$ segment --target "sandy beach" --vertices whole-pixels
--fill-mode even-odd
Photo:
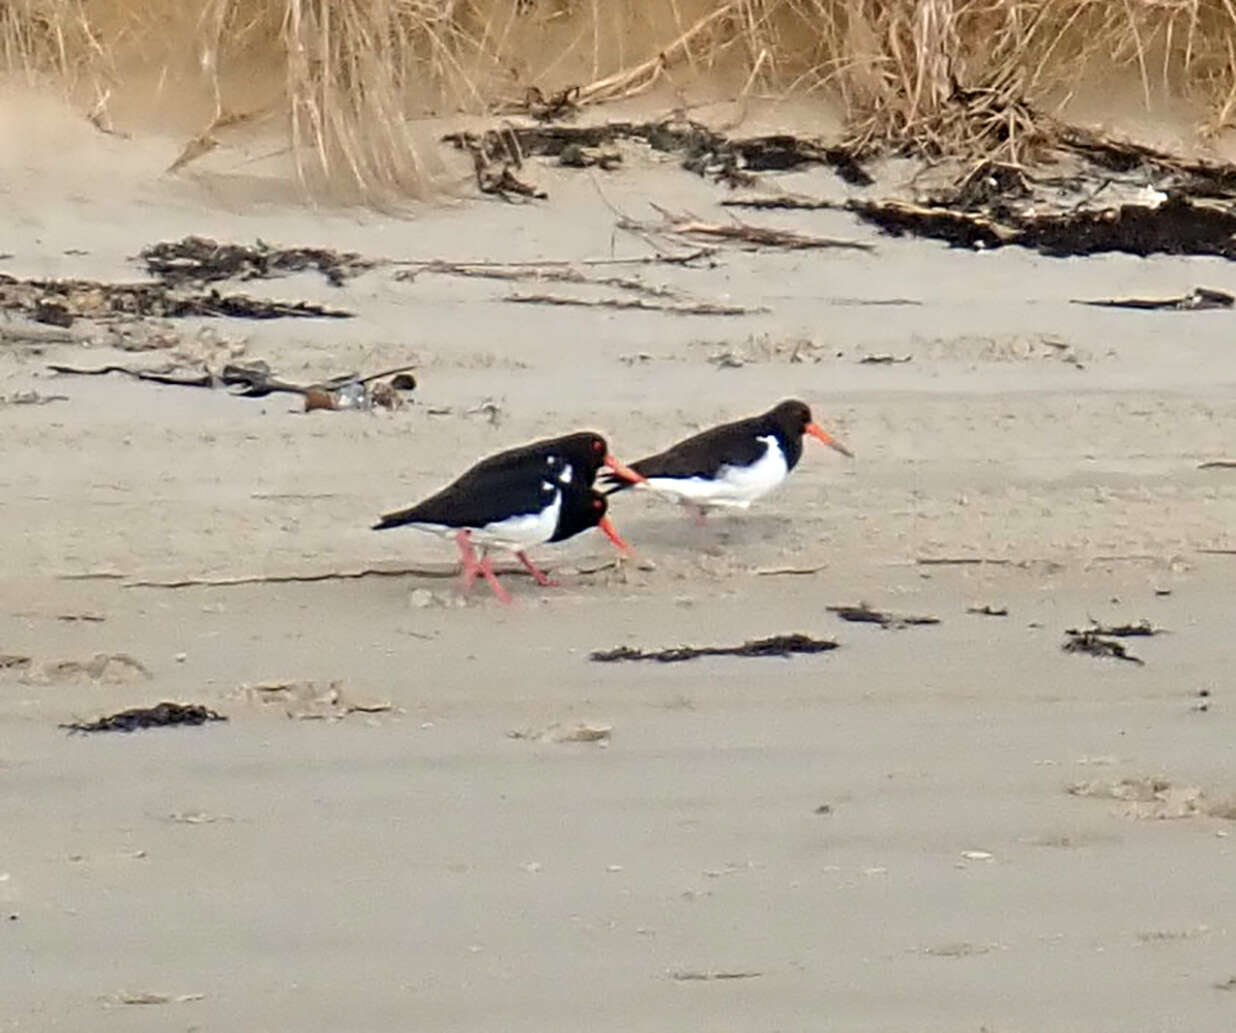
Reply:
[[[511,302],[511,294],[613,297],[602,285],[498,281],[385,264],[334,287],[315,272],[217,287],[349,310],[352,319],[171,319],[112,332],[85,319],[62,331],[0,316],[0,966],[2,1030],[519,1031],[843,1030],[858,1033],[1224,1033],[1236,1024],[1232,642],[1236,470],[1204,463],[1236,458],[1236,366],[1231,312],[1137,312],[1075,305],[1074,300],[1236,289],[1236,272],[1220,258],[1048,258],[1012,247],[988,254],[879,235],[844,212],[742,213],[752,223],[870,243],[872,250],[753,251],[727,247],[690,266],[585,267],[747,313],[715,317]],[[650,203],[724,222],[726,188],[649,157],[612,174],[532,165],[550,201],[520,206],[468,195],[418,207],[410,217],[305,207],[251,173],[159,177],[180,143],[105,137],[86,125],[6,113],[31,131],[3,160],[0,274],[140,281],[142,247],[195,234],[235,243],[321,246],[399,261],[573,262],[649,255],[647,242],[615,228],[617,214],[655,219]],[[795,396],[856,453],[851,462],[809,440],[803,460],[778,493],[700,529],[676,506],[638,491],[614,499],[610,516],[637,554],[623,563],[595,531],[534,554],[563,584],[547,590],[503,564],[509,609],[480,586],[462,595],[450,546],[426,535],[369,530],[375,516],[425,497],[484,455],[541,436],[593,428],[628,462],[714,423],[757,412]],[[175,356],[209,363],[259,359],[296,382],[413,364],[419,385],[402,409],[306,413],[292,394],[253,399],[110,376],[54,375],[47,364],[156,366]],[[818,656],[601,664],[592,650],[726,644],[795,631],[839,642]],[[69,735],[58,725],[164,700],[207,705],[228,721],[123,734]],[[1063,652],[1067,629],[1143,621],[1164,633],[1119,640],[1140,663]],[[839,199],[854,190],[826,168],[767,177],[780,189]],[[845,622],[827,607],[862,604],[939,623],[901,628]]]

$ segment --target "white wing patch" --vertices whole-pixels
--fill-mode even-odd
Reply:
[[[756,439],[766,445],[763,456],[747,467],[723,465],[714,478],[692,477],[688,478],[652,477],[648,479],[648,488],[694,502],[717,506],[746,508],[754,501],[779,486],[788,474],[788,466],[776,436],[766,435]]]
[[[573,469],[571,464],[567,463],[564,468],[558,479],[560,483],[565,485],[571,483],[573,478]]]

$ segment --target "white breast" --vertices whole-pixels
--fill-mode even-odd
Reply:
[[[551,504],[539,512],[511,517],[472,531],[471,539],[476,543],[517,551],[546,542],[552,537],[557,526],[562,500],[562,492],[556,491]]]
[[[683,478],[652,477],[648,479],[648,487],[689,501],[708,505],[746,508],[755,500],[777,487],[789,473],[786,459],[775,436],[767,434],[757,439],[766,445],[764,453],[755,463],[746,467],[722,466],[713,480],[701,477]]]

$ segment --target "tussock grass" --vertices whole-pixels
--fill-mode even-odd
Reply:
[[[579,85],[581,102],[593,104],[646,91],[658,85],[714,84],[726,96],[821,95],[841,105],[853,147],[1019,161],[1031,159],[1047,133],[1034,112],[1066,99],[1083,80],[1118,70],[1135,72],[1147,100],[1162,90],[1205,102],[1212,133],[1236,119],[1236,0],[178,0],[0,0],[0,71],[59,84],[104,128],[120,100],[140,95],[152,120],[161,106],[200,112],[199,130],[177,162],[182,168],[219,144],[222,132],[260,120],[280,119],[303,185],[371,196],[417,194],[428,181],[410,125],[417,117],[454,111],[482,111],[536,86],[546,92]]]

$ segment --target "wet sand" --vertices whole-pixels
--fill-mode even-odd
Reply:
[[[513,305],[503,297],[523,290],[600,297],[601,290],[374,270],[336,289],[311,274],[227,287],[354,309],[352,321],[176,321],[181,347],[212,358],[234,349],[297,380],[418,363],[416,403],[395,413],[301,413],[290,396],[256,400],[109,378],[51,377],[45,363],[160,362],[167,356],[83,345],[0,345],[0,397],[31,390],[68,397],[43,406],[0,404],[0,520],[9,533],[0,565],[0,653],[31,658],[0,673],[0,968],[8,972],[0,1029],[619,1030],[1228,1031],[1236,1014],[1233,942],[1232,822],[1212,816],[1138,821],[1120,801],[1069,795],[1073,782],[1157,776],[1220,798],[1236,791],[1231,764],[1231,586],[1236,549],[1236,473],[1197,466],[1236,449],[1236,361],[1229,313],[1136,313],[1073,306],[1070,299],[1236,288],[1223,261],[1112,256],[1062,262],[1011,250],[986,255],[879,237],[841,213],[743,214],[752,222],[869,241],[874,253],[718,253],[713,269],[641,268],[637,275],[699,299],[769,310],[734,318]],[[56,183],[34,159],[9,167],[3,273],[136,279],[140,247],[187,234],[325,246],[399,258],[513,261],[646,254],[609,207],[650,218],[649,201],[723,221],[722,187],[652,164],[605,177],[537,167],[547,206],[475,201],[422,209],[412,221],[234,201],[245,184],[156,179],[115,141],[80,143],[124,172],[100,184],[78,164]],[[441,576],[161,588],[137,584],[419,567],[449,572],[453,550],[432,538],[367,530],[375,515],[426,495],[480,456],[531,437],[591,426],[629,461],[714,421],[747,414],[797,395],[857,453],[852,463],[812,443],[785,487],[745,515],[717,517],[701,531],[676,507],[635,492],[615,500],[611,516],[639,556],[617,569],[599,533],[536,554],[564,583],[551,591],[510,575],[511,609]],[[723,644],[795,630],[839,640],[836,652],[786,660],[717,658],[672,665],[591,663],[593,648]],[[56,724],[163,699],[205,703],[230,719],[203,727],[69,738]],[[393,709],[305,721],[243,686],[283,681],[337,682],[344,699]],[[1125,641],[1145,666],[1062,653],[1064,630],[1095,621],[1151,621],[1171,634]],[[898,631],[842,622],[825,607],[859,602],[942,621]],[[613,727],[607,743],[558,742],[537,732],[578,722]],[[840,197],[835,176],[822,171],[772,177],[783,188]],[[93,677],[54,664],[127,653]],[[167,1004],[122,1004],[141,993],[168,995]],[[1004,618],[966,612],[983,603],[1008,609]],[[879,352],[911,361],[863,365]]]

